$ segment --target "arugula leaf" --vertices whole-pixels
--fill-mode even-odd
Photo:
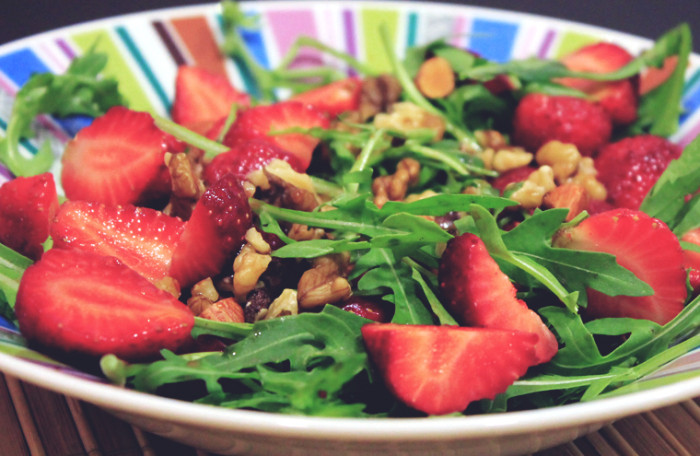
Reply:
[[[26,269],[33,263],[31,259],[27,258],[10,248],[0,243],[0,315],[13,323],[17,321],[14,312],[14,307],[21,277]]]
[[[91,52],[73,60],[65,74],[59,75],[48,73],[35,74],[23,86],[16,95],[7,129],[5,138],[0,139],[0,159],[15,176],[27,176],[39,174],[48,171],[53,161],[53,156],[48,142],[39,148],[38,152],[32,159],[22,155],[19,149],[20,140],[32,136],[30,127],[33,120],[40,114],[52,114],[61,117],[76,114],[81,114],[95,117],[104,114],[111,106],[122,105],[126,102],[118,92],[117,83],[114,79],[100,79],[99,75],[106,65],[107,55],[100,53]]]
[[[700,180],[700,135],[685,147],[680,158],[671,162],[642,202],[640,209],[649,215],[663,221],[673,230],[680,221],[685,211],[691,208],[685,204],[685,197],[697,191]],[[683,226],[694,225],[694,220],[683,220]],[[699,203],[693,202],[693,207]]]

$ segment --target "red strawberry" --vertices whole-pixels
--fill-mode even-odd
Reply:
[[[240,112],[235,122],[225,136],[223,143],[231,148],[238,142],[254,139],[266,139],[282,149],[297,157],[302,169],[306,170],[310,163],[313,151],[319,142],[316,138],[300,133],[294,133],[279,135],[269,135],[270,132],[280,131],[296,127],[308,129],[314,127],[327,128],[329,124],[327,117],[321,112],[309,106],[296,102],[285,102],[267,106],[257,106]],[[219,124],[218,130],[222,129]]]
[[[66,201],[59,210],[51,227],[51,232],[55,248],[75,248],[117,258],[131,268],[151,281],[157,281],[168,274],[174,250],[184,228],[184,222],[177,218],[168,216],[157,210],[130,205],[118,206],[109,206],[99,203],[76,201]]]
[[[688,271],[690,284],[694,291],[696,293],[700,292],[700,253],[687,249],[683,249],[684,262],[684,266]],[[700,227],[689,231],[681,237],[682,241],[700,246]]]
[[[534,345],[537,339],[534,334],[506,330],[449,326],[428,326],[373,323],[363,326],[361,330],[368,353],[382,376],[390,391],[399,399],[412,408],[434,415],[462,412],[473,401],[483,399],[493,399],[497,394],[502,393],[530,367],[536,363]]]
[[[489,254],[482,240],[476,235],[466,233],[449,241],[440,262],[438,277],[445,305],[463,325],[528,332],[537,335],[536,360],[538,364],[548,361],[555,355],[558,349],[558,344],[555,336],[542,321],[540,317],[521,300],[516,298],[516,289]]]
[[[522,166],[505,172],[493,180],[492,186],[500,191],[501,195],[505,191],[506,187],[511,184],[525,181],[529,177],[531,173],[537,170],[537,168],[529,166]]]
[[[204,169],[203,176],[206,184],[211,185],[217,181],[226,174],[231,173],[242,181],[251,172],[263,168],[274,159],[279,159],[287,161],[295,171],[303,172],[296,156],[293,155],[280,148],[271,142],[264,139],[250,139],[252,140],[238,142],[233,145],[231,150],[216,156]]]
[[[244,107],[250,106],[250,98],[247,94],[238,92],[226,78],[220,75],[211,73],[199,67],[182,65],[178,69],[175,84],[175,97],[172,109],[172,117],[174,121],[200,134],[205,134],[218,119],[227,117],[234,104]]]
[[[548,141],[553,140],[574,144],[582,155],[591,156],[602,146],[609,141],[612,130],[612,124],[609,116],[599,105],[581,98],[565,96],[552,96],[536,93],[527,95],[521,100],[516,109],[513,122],[513,142],[531,151],[536,151]]]
[[[626,317],[647,319],[662,324],[667,323],[681,311],[686,298],[685,273],[683,266],[683,255],[678,239],[664,223],[647,215],[642,212],[623,208],[600,213],[589,217],[575,227],[570,228],[559,234],[555,241],[556,246],[579,250],[603,252],[615,255],[618,263],[630,271],[653,288],[654,295],[637,297],[623,296],[610,297],[595,290],[588,290],[588,306],[585,313],[592,317]]]
[[[126,359],[139,359],[157,356],[161,349],[175,350],[189,340],[194,321],[192,313],[171,295],[159,289],[115,258],[74,250],[52,249],[44,254],[41,260],[28,268],[21,279],[15,309],[22,334],[31,341],[67,352],[76,352],[97,356],[111,353]]]
[[[563,84],[583,91],[599,102],[608,113],[615,124],[630,124],[637,118],[638,99],[635,79],[631,78],[617,81],[601,82],[592,81],[587,79],[569,78],[564,78],[557,81]],[[633,59],[632,55],[623,48],[612,43],[600,42],[582,48],[568,55],[561,60],[570,70],[596,73],[610,73],[626,65]]]
[[[42,243],[48,238],[50,222],[53,218],[59,206],[55,184],[52,174],[46,173],[31,177],[19,177],[2,185],[0,189],[0,243],[5,245],[32,259],[38,259],[43,253]]]
[[[164,165],[164,156],[170,135],[165,134],[156,127],[152,118],[148,113],[132,111],[120,106],[111,109],[77,134],[75,138],[67,144],[62,160],[63,167],[61,177],[62,184],[68,199],[102,202],[106,204],[132,204],[138,202],[150,185],[157,180]]]
[[[603,146],[595,160],[595,165],[598,172],[597,179],[604,184],[608,192],[608,201],[617,207],[624,207],[632,209],[638,209],[647,194],[671,161],[681,156],[681,148],[665,139],[657,136],[649,135],[634,136]]]
[[[294,101],[309,105],[323,112],[332,117],[344,112],[358,109],[362,85],[360,79],[352,77],[338,81],[292,96],[290,101]]]
[[[231,258],[242,245],[246,231],[252,226],[252,217],[248,199],[239,181],[234,176],[227,174],[208,189],[197,203],[175,249],[169,274],[184,288],[191,285],[202,279],[218,274],[227,260]]]

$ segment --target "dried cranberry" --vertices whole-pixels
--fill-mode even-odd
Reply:
[[[388,310],[386,304],[380,303],[367,297],[359,296],[351,296],[341,305],[341,309],[354,313],[359,316],[364,318],[378,322],[388,322],[391,318],[391,314]]]

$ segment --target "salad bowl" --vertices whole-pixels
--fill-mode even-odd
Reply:
[[[0,371],[48,389],[92,403],[145,430],[214,453],[233,454],[525,454],[573,440],[619,418],[671,404],[700,395],[700,351],[693,351],[650,376],[624,395],[588,402],[533,410],[484,415],[434,418],[370,419],[303,417],[214,407],[155,396],[115,386],[98,377],[69,367],[29,348],[11,323],[3,321],[0,328]],[[396,56],[402,57],[408,48],[442,38],[497,62],[529,57],[557,58],[583,45],[603,39],[616,42],[635,54],[652,45],[649,40],[609,30],[536,16],[458,5],[388,2],[243,2],[244,12],[261,15],[262,28],[244,33],[246,43],[259,64],[270,68],[279,62],[299,35],[307,35],[383,70],[391,69],[385,55],[377,45],[379,24],[383,24],[394,39]],[[218,48],[222,39],[220,9],[214,4],[140,13],[82,24],[27,38],[0,47],[0,127],[6,129],[14,95],[32,73],[65,71],[72,59],[95,46],[109,57],[104,76],[117,78],[130,107],[166,116],[172,106],[177,65],[194,64],[229,77],[236,87],[254,91],[254,82],[230,61],[221,57]],[[684,109],[678,130],[671,139],[684,147],[700,134],[700,59],[692,54],[682,100]],[[31,154],[47,139],[56,150],[86,124],[84,119],[58,120],[42,116],[38,122],[38,137],[21,145]],[[329,59],[314,51],[301,55],[306,62],[323,65]],[[0,167],[0,183],[12,179],[9,171]]]

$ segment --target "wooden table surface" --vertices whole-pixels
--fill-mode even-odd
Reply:
[[[63,456],[87,455],[92,456],[181,456],[205,456],[209,454],[140,430],[92,405],[22,382],[12,377],[0,375],[0,427],[2,434],[0,441],[0,456],[38,455]],[[669,455],[683,455],[692,456],[700,454],[700,397],[682,403],[623,419],[570,443],[536,453],[537,456],[642,455],[656,456]]]

